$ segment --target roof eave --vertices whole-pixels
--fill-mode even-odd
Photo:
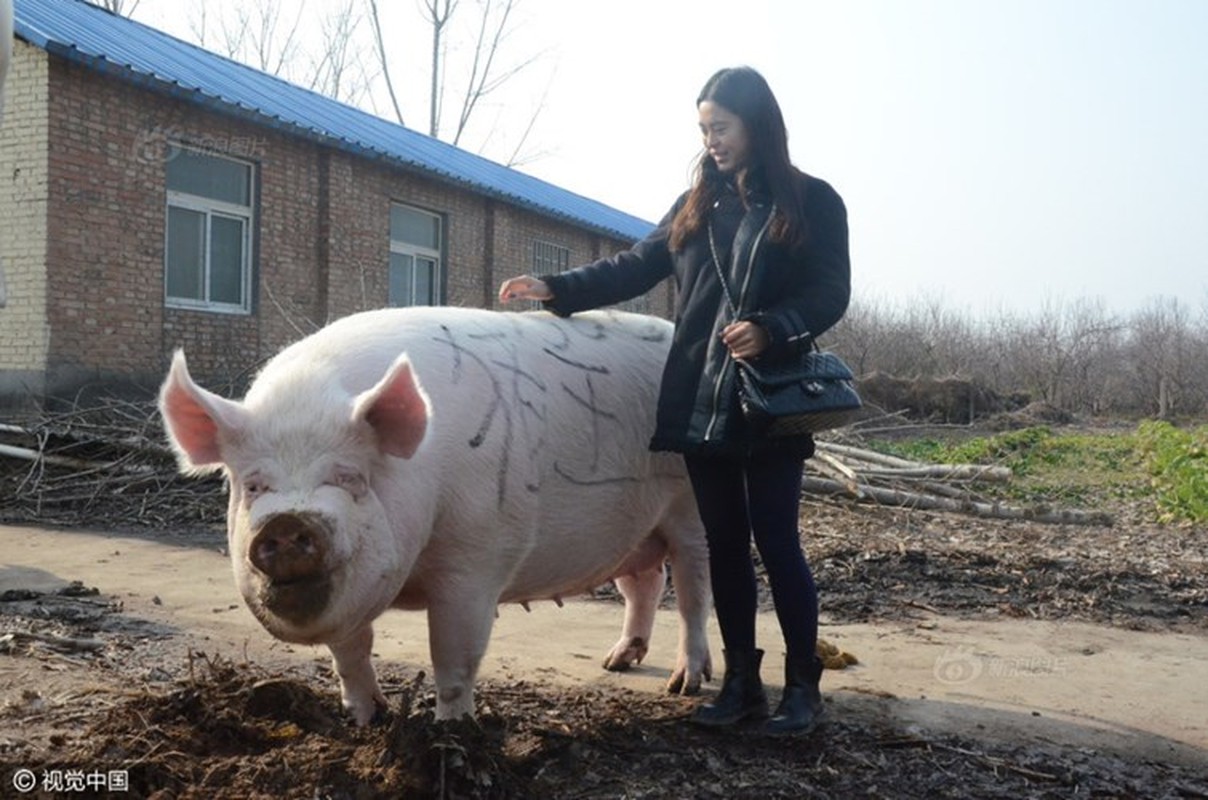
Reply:
[[[102,74],[114,77],[137,87],[257,124],[361,157],[384,162],[482,196],[489,197],[561,221],[590,232],[627,242],[632,236],[622,231],[591,223],[583,219],[559,212],[549,207],[436,170],[421,162],[399,157],[354,141],[295,124],[195,88],[191,88],[98,56],[85,53],[75,47],[48,40],[42,47],[49,53]]]

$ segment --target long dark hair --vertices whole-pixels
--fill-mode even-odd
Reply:
[[[713,102],[741,119],[747,131],[750,149],[747,163],[738,177],[738,189],[745,202],[746,190],[753,182],[769,193],[778,210],[770,230],[772,240],[795,247],[803,243],[807,234],[804,210],[803,184],[789,157],[786,126],[779,106],[766,80],[753,68],[741,66],[719,70],[706,82],[697,99],[697,106],[706,101]],[[672,222],[669,244],[673,251],[679,251],[687,239],[705,227],[709,211],[727,182],[706,149],[697,163],[692,187],[685,203]]]

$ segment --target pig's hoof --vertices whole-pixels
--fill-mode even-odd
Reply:
[[[363,703],[355,703],[346,699],[343,704],[352,717],[356,727],[364,727],[378,725],[389,718],[389,707],[384,697],[379,693]]]
[[[618,643],[604,660],[604,668],[609,671],[616,672],[623,672],[628,670],[635,664],[640,664],[646,655],[648,650],[645,640],[641,637],[632,637]]]
[[[388,724],[391,720],[391,715],[388,707],[385,703],[380,704],[375,702],[375,709],[368,723],[370,727],[380,727]]]
[[[667,692],[670,694],[676,694],[688,696],[699,694],[701,687],[702,680],[699,674],[690,677],[688,671],[681,669],[677,669],[671,676],[667,684]]]

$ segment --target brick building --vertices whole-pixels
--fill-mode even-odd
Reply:
[[[0,143],[0,404],[23,403],[100,388],[149,393],[159,384],[173,348],[186,347],[193,371],[203,380],[241,383],[263,359],[326,322],[359,310],[390,305],[433,304],[491,307],[501,278],[523,271],[548,272],[622,249],[651,229],[650,223],[246,67],[78,0],[16,0],[16,37]],[[667,316],[670,298],[665,284],[630,307]]]

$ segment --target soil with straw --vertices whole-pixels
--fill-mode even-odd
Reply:
[[[396,664],[378,664],[391,712],[378,724],[361,730],[348,724],[338,704],[335,678],[322,666],[268,669],[191,652],[185,679],[147,682],[145,668],[164,632],[146,631],[124,616],[118,603],[77,586],[65,597],[19,594],[0,598],[0,658],[37,658],[117,674],[129,688],[122,692],[80,690],[71,703],[46,706],[32,686],[27,703],[0,710],[0,780],[22,767],[38,773],[89,766],[126,771],[129,785],[119,796],[135,798],[596,798],[927,798],[1208,797],[1208,772],[1054,744],[1003,744],[913,732],[887,714],[836,715],[809,737],[777,740],[752,729],[721,734],[695,729],[683,720],[699,700],[595,688],[562,688],[521,681],[482,681],[477,722],[435,723],[431,678]],[[825,621],[836,623],[914,619],[935,613],[966,618],[1024,617],[1077,620],[1155,631],[1208,634],[1208,537],[1203,529],[1152,525],[1146,509],[1121,503],[1111,509],[1115,525],[1056,525],[870,506],[812,498],[803,503],[803,540],[822,591]],[[101,511],[132,526],[163,526],[210,543],[222,509],[220,485],[178,479],[158,470],[105,471],[117,482],[98,489],[55,472],[83,467],[25,462],[0,474],[8,488],[41,486],[39,521],[82,522],[70,518],[87,499],[89,516]],[[114,462],[114,443],[85,445],[61,431],[41,433],[43,444],[60,441],[58,455],[92,463]],[[2,516],[20,521],[28,509],[10,495]],[[17,732],[33,728],[52,732],[37,747]]]

